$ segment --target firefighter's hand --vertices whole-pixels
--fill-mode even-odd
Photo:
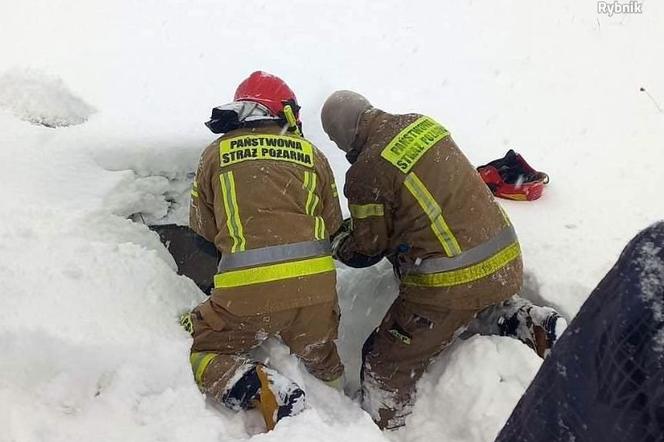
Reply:
[[[331,245],[332,255],[334,259],[338,260],[343,261],[340,257],[340,251],[343,244],[350,236],[352,232],[351,219],[349,218],[344,220],[340,228],[332,235],[331,240]]]
[[[346,242],[350,237],[352,233],[352,225],[350,217],[349,219],[345,219],[338,231],[331,237],[331,246],[333,258],[341,262],[350,267],[357,268],[364,268],[374,265],[382,259],[382,255],[372,256],[367,256],[353,252],[343,252],[343,248]]]

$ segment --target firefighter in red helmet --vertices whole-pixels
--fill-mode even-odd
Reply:
[[[332,172],[324,155],[302,136],[297,100],[292,90],[278,77],[260,71],[253,73],[240,84],[231,103],[213,109],[212,118],[205,124],[215,133],[224,134],[204,149],[193,186],[190,213],[190,227],[201,236],[215,244],[221,255],[211,297],[193,310],[184,320],[194,338],[191,353],[191,361],[195,379],[202,391],[232,409],[244,409],[259,406],[269,430],[283,417],[293,415],[304,409],[305,395],[301,387],[264,363],[250,357],[249,352],[271,336],[278,336],[303,363],[312,375],[336,388],[341,386],[344,371],[335,344],[339,317],[337,301],[335,267],[331,256],[329,236],[341,226],[341,213]]]
[[[283,112],[284,104],[297,104],[296,96],[289,86],[279,78],[273,75],[261,71],[257,71],[253,73],[238,86],[234,96],[234,101],[247,101],[260,103],[267,108],[272,114],[277,115]]]

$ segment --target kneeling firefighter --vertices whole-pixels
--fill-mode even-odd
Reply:
[[[293,91],[278,77],[260,71],[255,72],[239,85],[232,103],[214,109],[211,120],[205,123],[214,133],[224,133],[204,150],[195,178],[190,209],[190,228],[217,246],[221,254],[212,296],[193,310],[185,319],[194,339],[191,354],[191,362],[196,381],[203,392],[232,409],[261,408],[268,429],[272,429],[280,418],[296,414],[304,408],[305,395],[300,387],[273,369],[250,358],[247,353],[270,336],[278,336],[301,360],[312,375],[335,387],[342,383],[343,367],[335,347],[339,317],[336,290],[336,277],[328,235],[341,225],[341,214],[332,172],[324,155],[301,135],[301,125],[298,117],[299,107]]]
[[[529,344],[542,356],[546,354],[566,322],[552,309],[534,306],[529,302],[516,296],[522,285],[522,265],[520,247],[512,224],[476,171],[453,141],[447,129],[429,117],[417,114],[394,115],[376,109],[361,95],[348,91],[336,91],[324,104],[321,115],[324,131],[346,153],[351,166],[347,172],[344,192],[349,202],[352,223],[346,223],[333,240],[333,253],[336,258],[353,267],[370,266],[386,256],[392,263],[400,280],[400,293],[379,326],[366,341],[363,350],[362,381],[362,404],[381,428],[392,429],[403,425],[413,403],[415,385],[432,359],[463,331],[514,336]]]

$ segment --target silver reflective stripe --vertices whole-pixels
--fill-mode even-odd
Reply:
[[[247,250],[231,254],[224,254],[219,262],[218,269],[219,272],[240,268],[262,265],[297,259],[302,259],[325,255],[329,255],[331,252],[329,240],[315,240],[282,245],[271,246],[255,249]]]
[[[410,270],[413,273],[422,273],[426,274],[444,272],[467,267],[480,262],[492,256],[517,241],[517,237],[513,227],[510,226],[505,228],[490,240],[483,243],[468,250],[457,256],[448,258],[444,257],[426,259],[417,266],[413,266]]]

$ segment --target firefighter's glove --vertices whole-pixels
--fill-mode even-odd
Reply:
[[[364,268],[374,265],[382,259],[382,255],[368,256],[355,252],[349,254],[347,251],[343,254],[342,250],[352,233],[352,226],[351,219],[345,219],[338,231],[331,237],[331,246],[333,258],[341,262],[350,267],[357,268]]]
[[[339,255],[339,253],[343,244],[350,236],[352,232],[352,222],[350,218],[346,218],[342,223],[342,224],[335,234],[333,234],[331,238],[331,245],[332,255],[334,259],[339,260],[343,262]]]

